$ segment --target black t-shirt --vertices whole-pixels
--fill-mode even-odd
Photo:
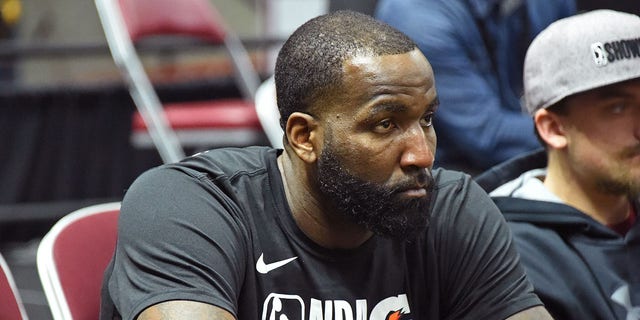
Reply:
[[[138,178],[127,192],[122,204],[116,253],[104,277],[101,319],[131,319],[148,307],[167,300],[194,300],[222,307],[241,320],[308,320],[344,319],[363,320],[408,319],[502,319],[527,308],[540,304],[519,264],[506,223],[492,201],[466,174],[438,169],[434,171],[435,185],[430,225],[420,237],[408,243],[375,236],[354,250],[330,250],[315,244],[297,227],[287,204],[276,158],[281,151],[263,147],[252,147],[243,149],[220,149],[199,154],[176,164],[166,165],[150,170]]]

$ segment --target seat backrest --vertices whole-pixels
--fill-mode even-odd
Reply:
[[[37,267],[41,282],[54,319],[98,319],[100,303],[100,296],[103,274],[113,254],[115,248],[117,232],[117,220],[119,215],[120,203],[115,202],[90,206],[77,210],[60,219],[43,238],[38,248],[37,255]]]
[[[244,98],[249,100],[253,100],[260,81],[247,52],[235,33],[227,27],[223,18],[209,0],[117,0],[120,12],[130,38],[134,43],[147,37],[173,35],[179,35],[199,38],[210,43],[222,45],[228,52],[237,73],[236,81]]]
[[[165,163],[178,161],[184,157],[184,152],[174,131],[162,110],[162,105],[144,69],[133,43],[145,37],[167,35],[190,35],[217,44],[224,44],[235,71],[234,78],[244,98],[249,101],[253,102],[260,80],[247,51],[235,33],[226,28],[220,15],[208,0],[94,0],[103,29],[114,61],[119,68],[129,88],[130,93],[147,127],[152,140]]]
[[[280,115],[276,99],[275,80],[273,75],[264,81],[258,88],[256,95],[255,106],[257,115],[262,126],[272,147],[283,149],[283,138],[284,132],[280,124]]]
[[[4,258],[0,254],[0,319],[5,320],[13,320],[28,319],[18,291],[11,272]]]
[[[222,44],[225,37],[225,28],[221,23],[222,19],[208,1],[194,0],[118,0],[118,4],[129,34],[133,42],[147,36],[166,34],[186,35],[197,36],[212,42]]]

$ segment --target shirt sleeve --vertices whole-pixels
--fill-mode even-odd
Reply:
[[[432,226],[435,230],[434,239],[439,262],[440,280],[444,285],[442,289],[444,314],[450,319],[504,319],[518,312],[541,304],[525,274],[514,245],[510,231],[503,217],[496,206],[482,189],[466,175],[458,179],[453,179],[440,185],[438,191],[438,200],[434,205]]]
[[[112,273],[107,283],[109,294],[123,319],[132,319],[148,307],[167,300],[192,300],[216,305],[236,314],[237,301],[245,271],[244,261],[247,251],[246,236],[247,232],[243,226],[238,207],[204,176],[197,176],[187,171],[162,167],[145,173],[134,182],[123,200],[119,222],[118,239]]]

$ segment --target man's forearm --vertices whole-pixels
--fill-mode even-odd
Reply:
[[[513,315],[505,320],[553,320],[553,318],[546,309],[542,306],[537,306],[525,310]]]

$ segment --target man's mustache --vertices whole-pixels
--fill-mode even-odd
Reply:
[[[406,191],[406,190],[423,188],[430,192],[433,188],[434,180],[430,171],[425,169],[419,172],[412,176],[410,176],[398,183],[393,187],[392,193],[396,193]]]

